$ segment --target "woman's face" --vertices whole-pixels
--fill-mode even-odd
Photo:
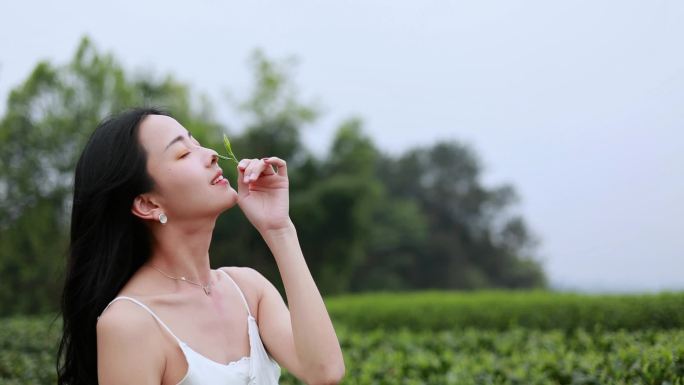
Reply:
[[[237,193],[230,185],[227,178],[224,183],[212,184],[220,168],[217,162],[218,158],[214,150],[202,147],[181,124],[171,117],[160,115],[147,115],[139,126],[139,140],[147,153],[147,169],[155,184],[153,191],[144,194],[150,199],[146,202],[140,200],[139,211],[150,215],[152,219],[157,220],[159,214],[163,212],[168,218],[169,223],[174,221],[193,220],[208,217],[214,218],[237,202]]]

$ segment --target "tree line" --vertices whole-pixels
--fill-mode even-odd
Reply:
[[[350,117],[338,125],[328,151],[323,157],[314,155],[302,142],[302,130],[314,124],[321,114],[317,106],[301,101],[291,80],[291,65],[269,58],[258,50],[252,53],[249,64],[253,74],[253,89],[248,95],[232,104],[232,112],[242,117],[241,127],[231,127],[215,119],[212,101],[170,75],[127,71],[111,53],[101,52],[88,37],[83,37],[69,63],[57,65],[41,60],[26,79],[9,93],[4,115],[0,119],[0,315],[56,312],[65,268],[75,163],[88,137],[103,117],[131,106],[146,105],[164,107],[204,145],[223,153],[222,138],[226,132],[239,158],[258,158],[275,155],[286,160],[290,171],[290,211],[309,267],[324,296],[358,291],[441,289],[519,288],[546,287],[547,280],[536,252],[538,241],[514,207],[519,198],[511,185],[487,187],[481,183],[482,166],[473,149],[455,140],[438,142],[428,146],[416,146],[395,157],[382,152],[364,132],[360,117]],[[268,248],[237,206],[218,217],[210,253],[213,268],[229,265],[252,266],[261,272],[282,290],[279,273]],[[220,164],[229,180],[237,178],[234,163]]]

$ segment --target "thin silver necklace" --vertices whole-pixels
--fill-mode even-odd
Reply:
[[[172,279],[186,282],[202,287],[206,295],[209,295],[211,291],[211,288],[210,288],[213,283],[211,281],[206,285],[202,285],[201,283],[197,283],[189,280],[185,277],[184,276],[177,278],[179,277],[173,277],[168,275],[162,271],[160,270],[155,266],[149,263],[150,267],[151,267],[158,271],[167,277]]]

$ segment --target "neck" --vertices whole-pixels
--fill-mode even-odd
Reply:
[[[148,263],[155,266],[166,274],[176,277],[182,277],[205,285],[210,282],[211,274],[210,260],[208,252],[214,227],[212,222],[211,227],[195,228],[191,230],[185,229],[179,226],[172,226],[164,225],[154,233],[153,251]]]

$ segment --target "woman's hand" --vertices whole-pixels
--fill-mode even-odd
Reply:
[[[261,234],[267,231],[284,229],[292,225],[289,215],[289,183],[285,161],[276,157],[257,159],[242,159],[238,164],[238,204],[248,219]],[[272,167],[277,166],[277,173]]]

